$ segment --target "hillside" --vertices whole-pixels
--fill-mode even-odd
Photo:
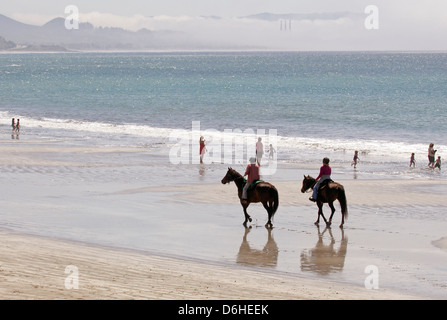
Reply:
[[[10,41],[8,41],[2,37],[0,37],[0,50],[8,50],[16,47],[16,44],[14,42]]]
[[[65,29],[65,18],[55,18],[41,26],[31,25],[19,22],[0,14],[0,36],[4,39],[9,39],[3,41],[0,50],[7,50],[12,47],[7,44],[9,40],[22,48],[27,47],[33,50],[53,48],[58,51],[67,49],[70,50],[134,50],[157,49],[182,48],[187,49],[197,45],[185,38],[185,35],[179,32],[165,31],[160,31],[154,32],[146,29],[142,29],[136,32],[130,31],[120,28],[111,28],[95,27],[89,23],[80,23],[78,29]]]

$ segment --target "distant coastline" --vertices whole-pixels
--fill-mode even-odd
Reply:
[[[67,52],[71,51],[64,47],[59,45],[20,45],[12,41],[7,40],[4,38],[0,36],[0,52],[56,52]]]
[[[40,52],[45,53],[58,52],[74,52],[73,50],[69,50],[66,48],[61,46],[55,45],[28,45],[24,46],[18,46],[4,50],[1,50],[1,52],[10,52],[29,53]]]
[[[70,30],[65,27],[65,18],[56,18],[41,26],[22,23],[0,14],[0,52],[59,52],[126,51],[136,51],[197,50],[224,50],[233,49],[240,50],[263,49],[256,46],[219,43],[210,44],[196,39],[192,36],[182,31],[162,30],[151,30],[144,28],[134,31],[113,27],[96,27],[87,22],[79,24],[77,29]]]

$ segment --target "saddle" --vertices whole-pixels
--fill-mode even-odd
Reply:
[[[326,187],[329,183],[334,182],[332,179],[327,179],[323,180],[319,186],[319,189],[317,190],[321,190]]]
[[[252,182],[249,186],[247,190],[248,191],[249,191],[255,188],[257,184],[262,183],[260,182],[265,182],[262,180],[256,180]]]

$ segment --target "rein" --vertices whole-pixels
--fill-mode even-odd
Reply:
[[[243,181],[242,188],[244,184],[245,186],[245,181],[246,181],[244,177],[240,176],[242,177],[238,177],[233,180],[235,183],[235,184],[239,184],[235,181],[240,180],[242,180]]]
[[[239,184],[237,182],[238,180],[242,180],[244,183],[245,185],[245,178],[236,171],[233,172],[235,173],[231,178],[233,179],[229,180],[228,181],[229,184],[231,181],[235,182],[235,184]]]

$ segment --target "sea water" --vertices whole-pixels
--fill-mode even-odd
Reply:
[[[11,117],[20,118],[22,123],[22,137],[82,137],[88,144],[136,146],[147,145],[164,147],[158,149],[166,155],[173,144],[172,135],[181,137],[186,129],[191,131],[193,122],[200,122],[201,131],[253,132],[256,136],[275,132],[274,146],[278,163],[289,164],[320,164],[323,157],[329,156],[333,166],[340,166],[339,172],[351,171],[350,165],[355,150],[359,150],[362,172],[373,177],[387,177],[391,174],[403,177],[445,177],[426,170],[428,144],[433,142],[441,158],[447,151],[447,53],[285,52],[257,52],[211,53],[86,53],[8,54],[0,55],[0,103],[1,129],[4,134],[10,133]],[[411,152],[416,153],[417,169],[408,171]],[[268,138],[263,140],[268,150]]]

